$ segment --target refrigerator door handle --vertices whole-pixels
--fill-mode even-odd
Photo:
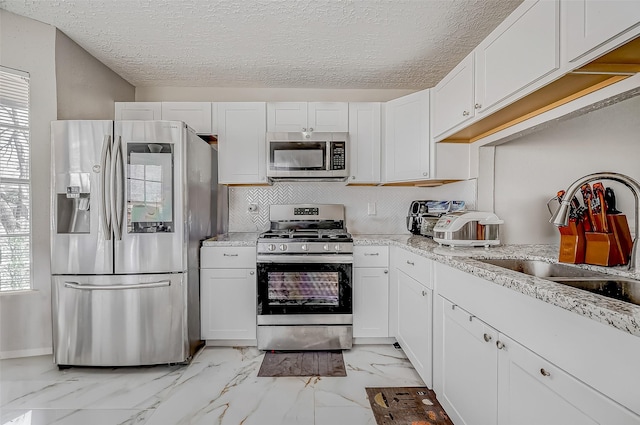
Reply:
[[[110,170],[107,164],[109,164],[111,160],[111,139],[110,135],[106,134],[103,141],[103,146],[101,158],[101,180],[102,202],[102,220],[105,231],[105,240],[110,240],[113,232],[111,226],[110,186]]]
[[[111,213],[113,220],[115,235],[116,240],[122,240],[122,209],[124,208],[123,203],[123,191],[124,177],[123,175],[124,171],[122,161],[122,149],[121,136],[117,136],[114,141],[115,141],[112,154],[111,171],[111,178],[112,182],[111,191]]]
[[[162,281],[139,284],[132,284],[110,285],[87,285],[79,283],[80,282],[66,281],[64,282],[64,286],[67,288],[82,290],[114,290],[137,289],[146,289],[163,287],[167,287],[171,285],[170,280],[164,280]]]

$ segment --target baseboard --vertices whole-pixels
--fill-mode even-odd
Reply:
[[[253,347],[257,346],[257,340],[255,339],[246,340],[234,339],[221,339],[219,340],[206,340],[206,346],[220,346],[225,347],[223,346],[240,347]]]
[[[43,347],[45,348],[31,349],[26,350],[4,351],[0,352],[0,359],[6,359],[17,358],[38,356],[47,355],[52,355],[53,351],[52,352],[52,347]]]
[[[396,339],[393,337],[355,337],[353,341],[353,345],[384,345],[396,343]]]

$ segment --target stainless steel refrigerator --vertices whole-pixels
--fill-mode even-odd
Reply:
[[[200,345],[198,252],[201,240],[216,233],[216,201],[217,174],[214,149],[180,121],[54,121],[51,126],[52,142],[52,189],[51,254],[54,362],[60,366],[129,366],[188,362]]]

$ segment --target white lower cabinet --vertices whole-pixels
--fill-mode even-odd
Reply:
[[[435,315],[434,338],[434,388],[441,404],[456,425],[489,424],[497,424],[497,352],[495,344],[497,340],[497,332],[461,308],[457,307],[441,296],[437,296],[434,308]]]
[[[434,358],[434,388],[441,404],[456,425],[483,425],[487,424],[510,425],[533,425],[538,424],[553,425],[618,424],[623,425],[639,424],[639,417],[507,336],[499,332],[456,304],[439,295],[435,303]]]
[[[506,336],[499,334],[498,353],[498,425],[516,424],[521,425],[536,425],[542,423],[550,425],[607,425],[611,424],[630,425],[639,423],[639,418],[588,386]]]
[[[392,331],[403,350],[420,376],[428,387],[432,388],[432,299],[433,295],[431,273],[431,260],[397,247],[393,252],[391,265],[393,269],[392,274],[393,282],[391,286],[395,293],[390,296],[391,302],[397,304],[390,309],[395,316],[391,322],[393,327]]]
[[[353,338],[370,338],[389,337],[389,284],[388,261],[388,246],[355,246],[354,251],[353,290]]]
[[[201,299],[201,338],[205,340],[227,340],[234,345],[238,344],[238,340],[245,341],[247,345],[255,345],[256,335],[256,268],[255,247],[202,247],[201,252],[201,261],[202,267],[200,275]]]

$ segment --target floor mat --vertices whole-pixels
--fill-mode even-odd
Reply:
[[[434,392],[425,387],[386,387],[382,388],[366,388],[367,395],[376,420],[377,425],[453,425],[448,416],[436,399]]]
[[[264,359],[258,373],[258,377],[276,377],[299,376],[318,376],[341,377],[347,376],[343,356],[341,351],[318,351],[276,352],[270,351],[265,353]]]

